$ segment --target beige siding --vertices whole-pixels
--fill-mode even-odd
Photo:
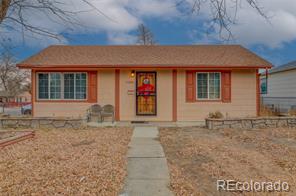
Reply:
[[[226,116],[232,117],[249,116],[256,116],[256,74],[255,70],[250,71],[245,71],[241,70],[232,72],[232,99],[231,103],[211,102],[204,102],[186,103],[185,98],[185,78],[186,80],[185,70],[178,70],[177,81],[177,115],[178,121],[187,121],[202,120],[210,113],[208,112],[220,111]],[[157,116],[136,116],[135,78],[130,78],[131,70],[121,70],[120,75],[120,120],[125,121],[139,120],[150,121],[172,121],[172,70],[157,70]],[[52,116],[75,117],[81,117],[85,116],[87,108],[94,103],[85,103],[81,102],[75,103],[59,102],[61,103],[47,102],[34,102],[34,113],[36,117],[48,117]],[[107,104],[115,105],[115,70],[99,70],[98,75],[98,103],[102,105]]]
[[[108,104],[115,105],[115,71],[113,70],[102,70],[98,72],[98,103],[103,106],[103,105]]]
[[[86,103],[70,103],[64,102],[64,103],[44,102],[35,102],[34,107],[34,116],[37,117],[85,117],[87,108],[92,104]]]
[[[208,116],[209,112],[221,111],[225,116],[233,117],[250,116],[256,116],[256,71],[233,71],[231,76],[232,94],[232,99],[231,103],[213,102],[202,102],[186,103],[185,96],[186,91],[185,86],[186,73],[183,69],[183,71],[178,71],[178,98],[177,96],[178,114],[177,112],[178,121],[187,121],[202,120]]]
[[[34,116],[37,117],[85,117],[87,109],[94,103],[76,102],[77,103],[71,102],[52,102],[46,101],[48,102],[34,102]],[[115,85],[114,81],[115,77],[115,73],[114,70],[99,70],[98,73],[98,100],[98,104],[102,105],[106,104],[110,104],[114,105],[115,101]]]
[[[157,116],[136,116],[136,111],[135,82],[135,78],[130,78],[130,70],[125,70],[127,71],[122,70],[120,76],[120,119],[123,121],[139,120],[150,121],[172,121],[172,70],[158,70],[157,73]],[[128,91],[134,91],[133,93],[129,93]]]

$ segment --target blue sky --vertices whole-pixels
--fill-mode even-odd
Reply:
[[[136,41],[136,31],[137,27],[140,23],[144,23],[153,33],[159,45],[165,45],[210,44],[241,44],[276,65],[280,65],[296,59],[296,0],[263,0],[259,1],[265,12],[270,17],[268,22],[257,14],[255,10],[246,4],[242,4],[237,15],[237,23],[231,26],[235,39],[229,42],[222,41],[217,31],[212,30],[210,35],[206,35],[211,17],[209,5],[204,4],[199,14],[187,15],[180,9],[173,6],[177,1],[172,0],[104,0],[102,1],[94,1],[96,6],[102,9],[106,15],[115,20],[112,21],[94,11],[77,16],[84,26],[70,26],[54,23],[38,13],[33,15],[31,13],[26,16],[31,23],[36,25],[45,27],[60,35],[62,41],[58,41],[47,37],[41,37],[37,35],[30,36],[29,31],[23,34],[0,28],[5,34],[6,38],[13,40],[12,45],[16,47],[15,52],[19,61],[32,55],[51,44],[86,45],[109,45],[134,44]],[[86,5],[81,4],[80,0],[71,0],[80,8]],[[191,0],[187,0],[187,5],[183,7],[190,6]],[[233,12],[230,4],[229,13]]]

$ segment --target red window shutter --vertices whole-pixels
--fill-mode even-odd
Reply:
[[[186,74],[186,101],[189,102],[193,102],[195,101],[196,93],[195,94],[196,90],[196,72],[192,71],[187,71]]]
[[[95,71],[93,71],[88,73],[88,102],[92,103],[96,103],[97,101],[97,72]]]
[[[222,72],[222,100],[224,102],[231,102],[231,72]]]

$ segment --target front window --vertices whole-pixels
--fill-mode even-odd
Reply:
[[[215,72],[203,72],[201,73],[197,73],[197,99],[206,100],[216,100],[220,99],[221,85],[221,73]]]
[[[39,73],[38,76],[38,99],[42,99],[59,100],[63,99],[70,100],[82,100],[86,99],[87,95],[86,96],[87,90],[87,74],[85,73]]]

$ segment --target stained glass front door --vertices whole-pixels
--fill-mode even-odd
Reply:
[[[156,103],[157,99],[156,82],[156,72],[137,72],[136,77],[136,114],[139,115],[156,115]]]

